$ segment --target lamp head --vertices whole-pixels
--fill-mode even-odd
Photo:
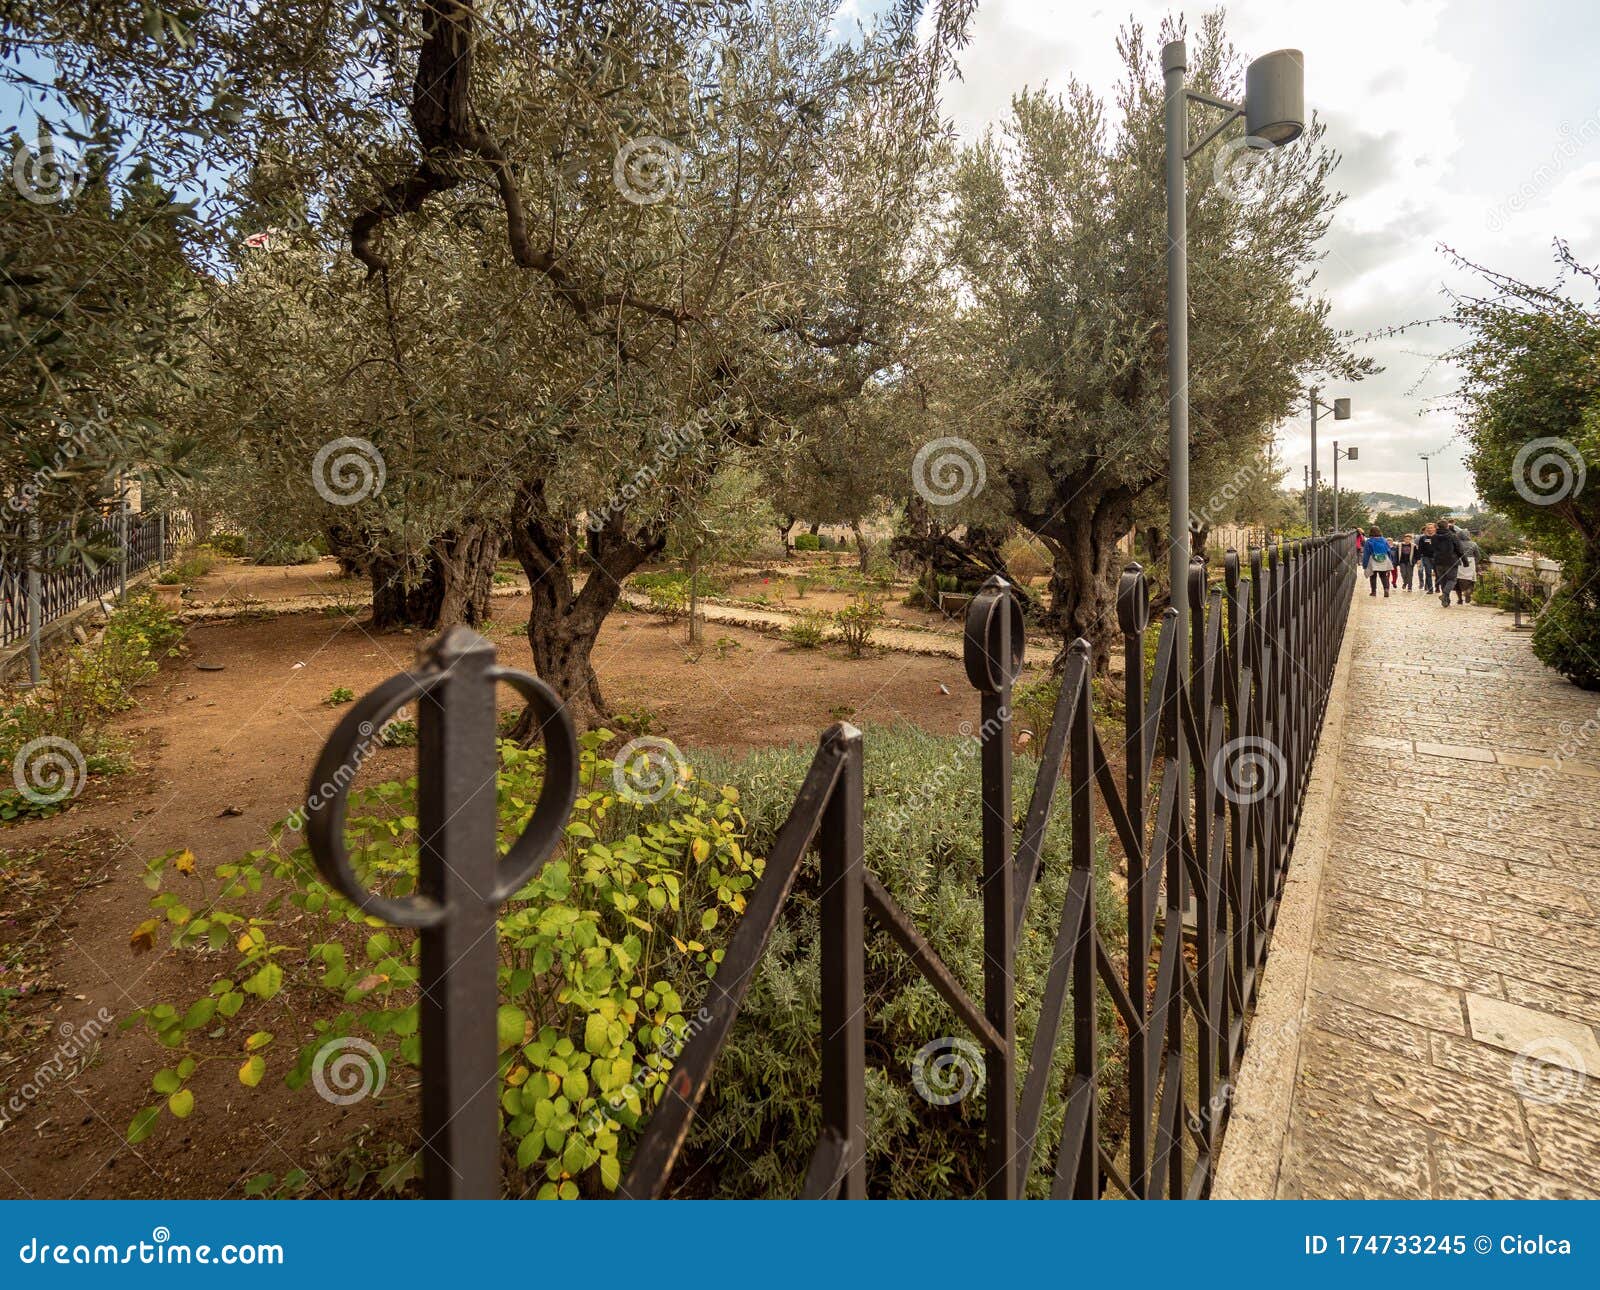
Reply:
[[[1249,63],[1246,73],[1245,113],[1247,134],[1265,141],[1275,147],[1289,143],[1300,136],[1305,128],[1303,57],[1301,50],[1285,49],[1266,54]]]
[[[1354,461],[1358,460],[1359,450],[1355,445],[1346,450],[1346,459],[1350,461]]]
[[[1351,415],[1351,399],[1347,398],[1335,398],[1334,403],[1334,420],[1349,420]]]

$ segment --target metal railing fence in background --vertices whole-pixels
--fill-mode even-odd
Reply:
[[[663,1196],[695,1115],[811,846],[820,852],[822,989],[819,1027],[821,1126],[800,1191],[807,1197],[865,1198],[867,1188],[865,941],[868,916],[887,932],[986,1050],[986,1195],[1021,1198],[1041,1150],[1053,1149],[1050,1192],[1062,1198],[1207,1196],[1260,971],[1267,953],[1356,580],[1354,540],[1341,534],[1226,555],[1220,584],[1208,586],[1204,565],[1191,567],[1188,666],[1168,609],[1147,674],[1150,593],[1138,564],[1123,572],[1116,602],[1124,656],[1121,758],[1107,750],[1096,722],[1093,654],[1087,640],[1071,645],[1029,806],[1020,826],[1012,820],[1012,685],[1022,670],[1023,626],[1018,601],[1005,581],[992,578],[969,607],[965,643],[966,674],[980,697],[984,974],[977,997],[950,970],[864,861],[862,733],[842,722],[826,731],[718,970],[715,992],[634,1149],[619,1195]],[[534,678],[494,666],[493,646],[461,627],[434,644],[421,667],[383,684],[347,714],[321,753],[307,805],[307,841],[323,875],[369,914],[421,934],[423,1164],[426,1193],[437,1198],[497,1196],[503,1163],[495,1098],[496,1010],[493,922],[497,908],[554,853],[576,793],[574,732],[559,699]],[[343,845],[344,802],[365,735],[402,704],[419,699],[419,895],[398,903],[366,891],[352,872]],[[1031,1049],[1022,1052],[1016,1037],[1016,948],[1063,774],[1068,796],[1071,870]],[[533,821],[508,856],[495,862],[495,680],[521,689],[538,715],[550,767]],[[1102,820],[1127,873],[1126,950],[1104,944],[1095,906]],[[1054,1145],[1039,1140],[1050,1097],[1065,1100],[1064,1128]],[[1120,1020],[1111,1062],[1099,1032],[1106,1007]],[[1051,1075],[1064,1030],[1072,1042],[1066,1078]],[[1103,1124],[1103,1104],[1125,1105],[1125,1123]]]
[[[193,534],[192,520],[185,512],[124,514],[113,512],[103,520],[109,545],[114,549],[108,558],[93,565],[68,548],[24,529],[7,549],[37,552],[37,558],[0,559],[0,649],[38,633],[51,623],[96,600],[124,592],[128,581],[149,567],[163,565]]]

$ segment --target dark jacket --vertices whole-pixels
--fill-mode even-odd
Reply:
[[[1456,573],[1467,550],[1470,539],[1461,529],[1442,530],[1434,536],[1432,545],[1435,570],[1440,576],[1449,577]]]
[[[1433,555],[1433,536],[1425,534],[1417,536],[1416,543],[1417,560],[1431,559]]]

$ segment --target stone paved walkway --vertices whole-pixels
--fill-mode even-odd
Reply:
[[[1580,691],[1540,665],[1508,616],[1483,608],[1442,606],[1419,592],[1372,600],[1362,590],[1352,620],[1352,668],[1328,855],[1317,912],[1309,984],[1278,1195],[1290,1197],[1600,1197],[1600,694]]]

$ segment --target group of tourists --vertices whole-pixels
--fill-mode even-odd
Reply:
[[[1479,548],[1466,529],[1448,520],[1427,524],[1421,534],[1408,533],[1398,539],[1387,538],[1376,525],[1365,531],[1357,527],[1355,538],[1360,564],[1370,583],[1369,595],[1376,597],[1380,588],[1387,599],[1392,587],[1411,592],[1417,583],[1426,594],[1439,593],[1443,605],[1459,604],[1471,602],[1481,556]]]

